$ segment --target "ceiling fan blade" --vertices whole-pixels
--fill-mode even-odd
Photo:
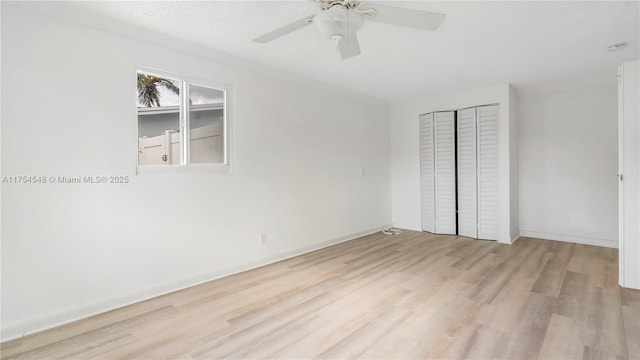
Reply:
[[[293,22],[287,25],[282,27],[263,35],[252,40],[255,42],[262,43],[266,43],[276,39],[287,34],[295,31],[304,27],[308,25],[312,22],[315,15],[311,15]]]
[[[338,47],[342,60],[359,55],[361,54],[358,40],[356,34],[351,34],[348,39],[346,37],[339,42]]]
[[[409,27],[434,31],[441,25],[445,18],[446,14],[420,10],[394,7],[368,2],[362,6],[363,10],[371,8],[376,9],[376,15],[371,17],[366,17],[367,20],[407,27]]]

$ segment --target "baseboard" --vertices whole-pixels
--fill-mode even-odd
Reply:
[[[409,224],[399,223],[393,223],[391,226],[395,228],[408,230],[421,232],[424,231],[421,226],[417,226]]]
[[[0,341],[4,342],[46,330],[113,310],[187,288],[195,286],[214,280],[274,263],[368,235],[378,232],[390,226],[387,224],[336,238],[312,245],[299,248],[257,260],[252,262],[217,270],[212,272],[202,273],[178,280],[160,284],[133,292],[94,302],[88,303],[77,307],[65,309],[52,314],[34,317],[11,323],[2,324],[2,337]]]
[[[592,238],[579,236],[552,233],[536,231],[524,230],[520,229],[520,237],[527,237],[558,241],[590,245],[606,247],[613,248],[618,248],[618,241],[609,239]]]

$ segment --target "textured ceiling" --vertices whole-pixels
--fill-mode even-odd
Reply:
[[[639,3],[635,1],[597,2],[588,1],[512,2],[456,2],[388,1],[384,4],[447,13],[447,18],[436,32],[423,31],[367,21],[358,33],[362,55],[342,61],[332,43],[322,38],[315,26],[309,26],[267,44],[254,43],[251,39],[312,13],[317,9],[310,1],[298,1],[128,2],[100,2],[88,1],[59,4],[61,8],[116,20],[192,42],[307,78],[313,79],[391,102],[442,92],[454,91],[509,82],[521,91],[613,80],[618,62],[639,58]],[[606,52],[607,45],[621,41],[631,44],[620,52]]]

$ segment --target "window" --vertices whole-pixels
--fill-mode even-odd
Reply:
[[[227,94],[226,89],[193,82],[171,75],[165,75],[155,72],[137,71],[137,89],[138,101],[137,105],[138,125],[138,168],[169,167],[209,164],[227,164],[227,131],[226,112]]]

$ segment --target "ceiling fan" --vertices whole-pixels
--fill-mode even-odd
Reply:
[[[362,27],[364,19],[389,24],[433,31],[437,29],[445,19],[446,15],[440,13],[411,9],[394,7],[373,3],[362,3],[356,0],[313,0],[319,8],[317,13],[298,20],[254,39],[253,42],[266,43],[313,23],[317,26],[322,35],[334,41],[343,60],[361,54],[356,32]]]

